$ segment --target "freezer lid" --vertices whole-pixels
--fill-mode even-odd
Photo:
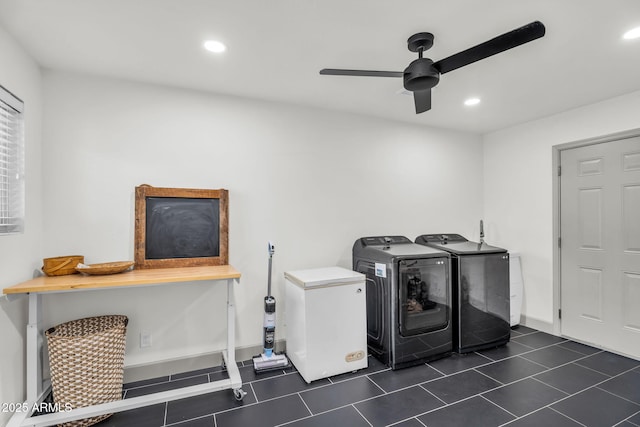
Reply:
[[[335,266],[337,267],[330,267],[311,269],[291,271],[284,273],[286,279],[299,286],[305,288],[309,288],[321,286],[328,286],[336,284],[348,284],[362,282],[366,279],[363,274],[351,270]]]

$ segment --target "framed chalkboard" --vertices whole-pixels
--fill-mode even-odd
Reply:
[[[142,185],[135,188],[135,260],[137,268],[156,268],[213,265],[228,265],[228,191],[223,189],[213,190],[197,189],[164,188]]]

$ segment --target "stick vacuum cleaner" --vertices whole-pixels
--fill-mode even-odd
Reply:
[[[271,371],[285,368],[291,366],[287,357],[283,354],[278,354],[274,353],[275,337],[276,311],[276,303],[275,299],[271,294],[272,259],[275,249],[270,241],[268,244],[269,257],[268,266],[268,286],[267,295],[264,299],[263,345],[263,353],[253,358],[254,370],[257,373]]]

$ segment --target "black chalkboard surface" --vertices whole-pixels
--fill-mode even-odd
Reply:
[[[220,247],[219,236],[219,199],[183,198],[170,198],[148,197],[146,201],[146,259],[182,258],[213,257],[218,256]]]
[[[155,268],[215,265],[228,265],[228,191],[224,189],[213,190],[201,189],[162,188],[143,185],[136,187],[135,216],[135,258],[136,268]]]

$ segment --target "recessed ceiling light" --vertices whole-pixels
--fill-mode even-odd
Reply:
[[[623,38],[624,39],[628,40],[633,39],[640,38],[640,27],[636,27],[624,33]]]
[[[226,51],[226,47],[222,42],[215,40],[208,40],[204,42],[204,48],[209,51],[215,53],[221,53],[225,51]]]
[[[464,105],[468,106],[472,106],[476,105],[480,103],[480,99],[478,98],[470,98],[464,101]]]

